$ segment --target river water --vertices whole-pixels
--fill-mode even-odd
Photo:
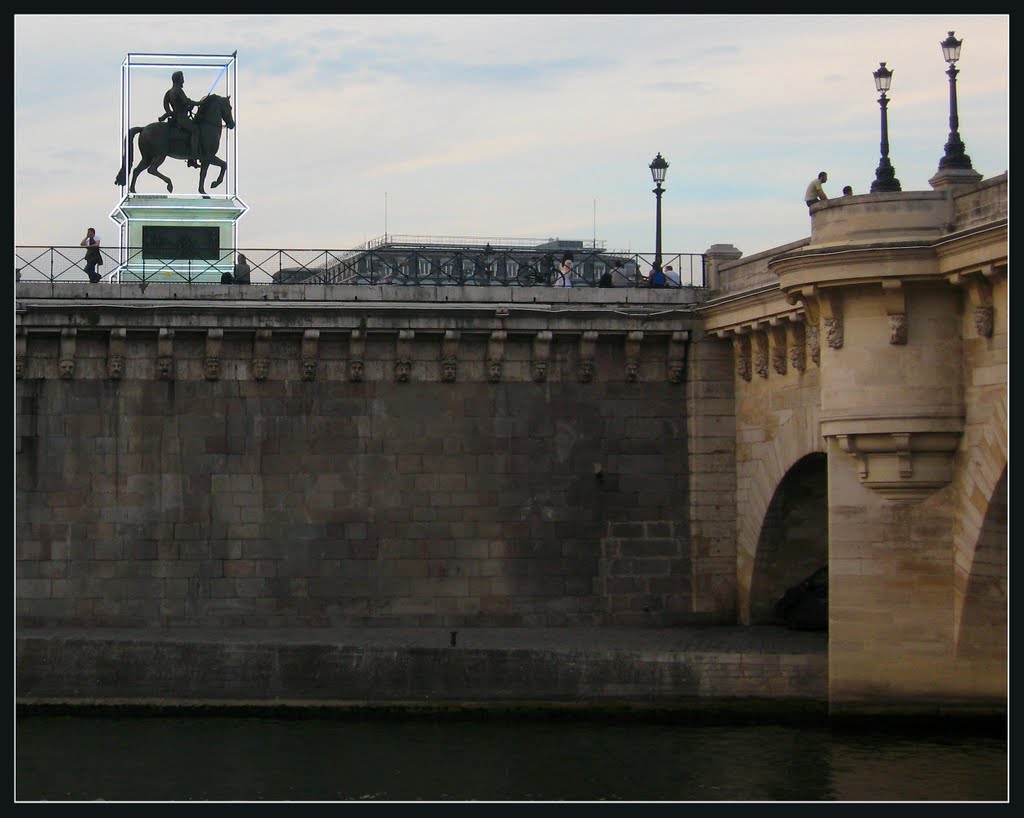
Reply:
[[[16,726],[16,800],[21,801],[336,801],[359,800],[398,801],[1001,801],[1007,798],[1007,737],[988,731],[952,731],[938,723],[933,731],[905,733],[811,725],[685,725],[574,720],[356,719],[243,716],[137,716],[20,714]]]

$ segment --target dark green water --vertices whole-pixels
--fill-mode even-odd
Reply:
[[[16,798],[20,801],[58,800],[157,801],[341,801],[345,800],[432,801],[815,801],[822,800],[1001,801],[1007,798],[1007,750],[1005,736],[974,733],[904,735],[803,726],[694,726],[579,722],[428,720],[341,720],[317,718],[21,715],[16,724]]]

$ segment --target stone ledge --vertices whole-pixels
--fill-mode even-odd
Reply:
[[[195,633],[191,638],[148,631],[111,633],[58,631],[22,632],[17,639],[17,696],[21,700],[129,701],[161,700],[254,702],[291,700],[312,703],[326,701],[400,702],[405,701],[646,701],[757,696],[814,701],[827,699],[827,644],[824,636],[763,629],[759,632],[735,628],[639,630],[611,629],[605,640],[600,630],[469,629],[454,648],[441,628],[399,632],[350,631],[351,638],[333,642],[329,634],[283,634],[258,630],[242,635]],[[736,652],[743,658],[738,662],[722,661]],[[789,659],[779,662],[780,649]]]

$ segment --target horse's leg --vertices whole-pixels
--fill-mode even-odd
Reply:
[[[136,193],[136,181],[141,172],[149,165],[151,160],[144,155],[143,155],[138,164],[133,171],[131,179],[131,183],[129,189],[131,193]]]
[[[154,157],[150,163],[148,170],[149,173],[163,180],[167,186],[167,190],[169,193],[173,192],[173,185],[171,179],[160,173],[157,169],[165,159],[167,155],[159,155]]]
[[[209,163],[219,166],[220,172],[216,180],[212,182],[211,187],[216,188],[223,182],[226,170],[227,163],[215,156],[209,159]]]
[[[206,194],[205,187],[204,187],[209,165],[205,158],[200,159],[200,172],[198,189],[199,193],[204,195]]]

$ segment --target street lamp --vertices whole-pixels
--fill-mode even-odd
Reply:
[[[959,72],[954,65],[959,58],[962,41],[955,38],[954,32],[950,31],[946,40],[940,43],[944,59],[950,66],[946,73],[949,77],[950,91],[950,133],[946,143],[944,155],[940,159],[939,166],[940,170],[947,168],[972,169],[970,157],[965,153],[965,147],[958,133],[958,119],[956,89],[956,77]]]
[[[876,88],[880,92],[879,103],[881,111],[881,157],[879,165],[876,171],[876,179],[871,183],[870,193],[883,192],[901,192],[901,187],[889,159],[889,148],[887,124],[887,111],[888,99],[886,94],[890,87],[893,72],[887,68],[885,63],[881,61],[879,69],[873,72]]]
[[[661,198],[663,191],[662,185],[669,165],[659,152],[649,166],[656,187],[653,191],[656,196],[657,205],[656,216],[655,265],[660,268],[661,262]]]

